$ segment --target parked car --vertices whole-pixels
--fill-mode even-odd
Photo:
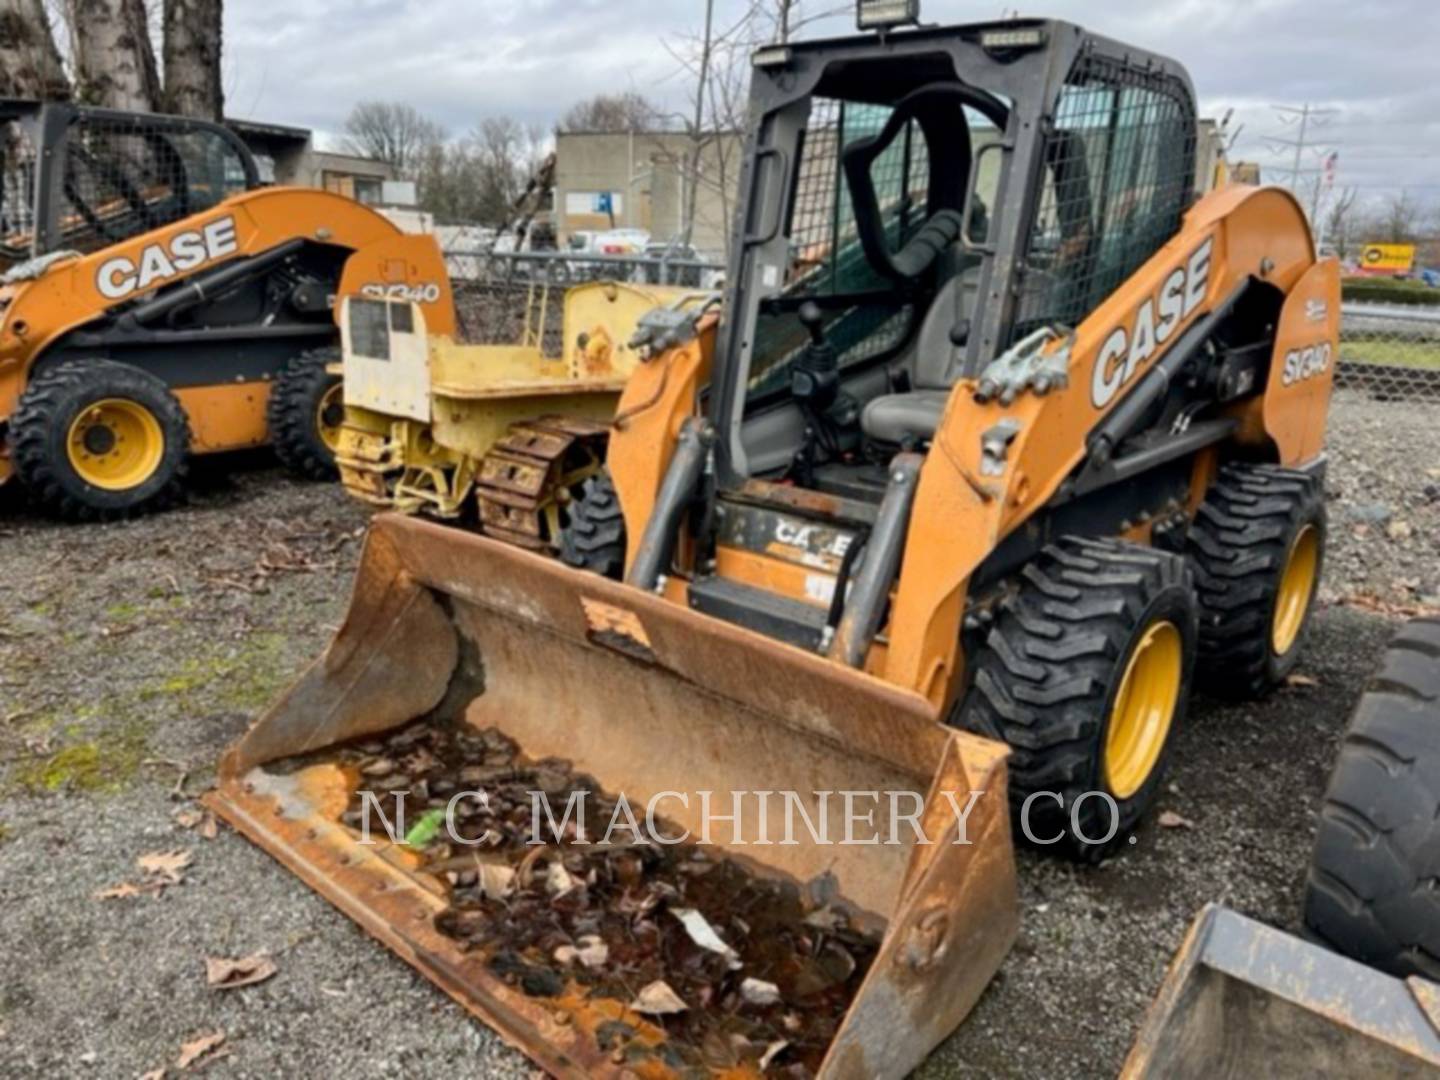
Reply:
[[[595,241],[597,253],[610,256],[630,256],[643,254],[652,241],[651,234],[646,230],[635,228],[618,228],[599,234]]]
[[[645,250],[646,258],[653,261],[644,267],[646,284],[672,284],[684,287],[711,290],[723,289],[724,269],[722,265],[700,266],[694,264],[709,262],[692,245],[681,243],[677,238],[666,242],[652,241]]]

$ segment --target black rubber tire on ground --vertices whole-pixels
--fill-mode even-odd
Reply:
[[[161,379],[132,366],[101,359],[67,360],[41,370],[28,384],[12,417],[8,435],[18,476],[31,497],[44,511],[71,521],[112,521],[167,508],[181,499],[191,436],[185,410]],[[155,467],[144,480],[124,490],[110,490],[88,483],[71,462],[68,443],[74,423],[96,404],[111,400],[123,401],[144,410],[157,424],[163,444]]]
[[[1231,700],[1256,700],[1285,682],[1305,648],[1317,588],[1323,575],[1327,519],[1322,480],[1315,476],[1274,466],[1234,464],[1225,466],[1198,514],[1189,537],[1189,554],[1196,573],[1201,609],[1200,655],[1196,686],[1208,694]],[[1319,562],[1303,628],[1284,654],[1277,653],[1272,635],[1283,577],[1297,538],[1309,527],[1318,531]]]
[[[1005,602],[984,648],[973,658],[974,684],[951,718],[960,727],[1011,745],[1010,794],[1018,834],[1082,862],[1098,862],[1124,846],[1156,797],[1178,729],[1183,725],[1194,667],[1198,621],[1192,574],[1183,557],[1120,541],[1067,539],[1047,549],[1024,570],[1019,591]],[[1105,748],[1116,701],[1132,659],[1148,632],[1166,621],[1176,628],[1180,671],[1178,694],[1166,740],[1141,787],[1131,793],[1117,793],[1110,785],[1105,764]],[[1112,796],[1113,804],[1093,795],[1084,799],[1075,831],[1071,814],[1078,799],[1096,791]],[[1021,831],[1023,806],[1033,796],[1029,838]]]
[[[1305,897],[1305,925],[1310,934],[1342,954],[1395,975],[1440,981],[1440,621],[1424,620],[1409,625],[1392,644],[1383,667],[1356,709],[1326,796]]]
[[[570,520],[562,536],[562,561],[573,567],[586,570],[617,581],[623,579],[627,545],[624,518],[616,489],[608,471],[603,471],[598,475],[586,481],[580,498],[571,507]]]
[[[341,376],[330,373],[326,368],[342,360],[339,349],[332,346],[302,353],[291,360],[280,374],[274,386],[268,408],[269,435],[276,454],[287,468],[301,478],[319,481],[334,481],[339,475],[333,450],[322,437],[319,422],[322,403],[328,393],[341,383]]]

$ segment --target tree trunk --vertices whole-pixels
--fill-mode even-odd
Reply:
[[[0,0],[0,96],[52,100],[68,99],[71,91],[44,7],[44,0]]]
[[[164,32],[165,108],[172,113],[213,121],[222,121],[224,108],[221,68],[223,0],[164,0]]]
[[[150,37],[145,0],[68,0],[68,22],[71,30],[78,97],[87,104],[127,111],[153,112],[159,110],[161,95],[156,61]]]

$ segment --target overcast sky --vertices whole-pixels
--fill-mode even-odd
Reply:
[[[358,99],[409,101],[459,135],[485,116],[503,114],[547,126],[574,102],[603,91],[635,90],[678,105],[688,89],[661,39],[699,30],[705,0],[228,0],[226,85],[231,115],[335,132]],[[1341,110],[1312,130],[1317,145],[1341,151],[1339,181],[1377,197],[1401,183],[1432,202],[1440,197],[1440,0],[1051,0],[1044,7],[1019,10],[1076,20],[1099,31],[1176,57],[1189,67],[1208,116],[1237,109],[1232,127],[1244,123],[1236,156],[1272,164],[1282,154],[1262,136],[1294,137],[1270,106],[1307,103]],[[926,21],[948,23],[996,18],[1014,5],[970,0],[922,0]],[[851,33],[854,23],[848,15],[809,28],[806,35]],[[743,0],[719,0],[720,15],[734,17]],[[809,0],[814,12],[842,6],[837,0]]]

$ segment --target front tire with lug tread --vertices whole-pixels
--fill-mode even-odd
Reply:
[[[169,507],[181,498],[191,435],[185,410],[162,380],[136,367],[102,359],[67,360],[40,371],[30,381],[10,422],[9,436],[18,477],[33,499],[47,512],[71,521],[112,521]]]
[[[273,388],[268,409],[269,435],[276,454],[287,468],[301,478],[322,481],[338,479],[339,474],[334,455],[339,428],[343,420],[343,382],[340,376],[331,374],[328,368],[342,359],[338,347],[327,347],[305,352],[293,358],[282,371]]]
[[[1273,466],[1237,464],[1226,466],[1200,509],[1190,533],[1189,554],[1196,573],[1201,606],[1199,686],[1211,695],[1233,700],[1256,700],[1280,685],[1293,672],[1304,647],[1323,569],[1327,522],[1322,482],[1309,474]]]
[[[1420,620],[1403,630],[1389,649],[1383,667],[1356,710],[1327,792],[1305,894],[1305,923],[1308,933],[1345,956],[1400,977],[1418,976],[1440,983],[1440,620]]]
[[[1097,862],[1123,847],[1156,798],[1173,741],[1186,711],[1196,649],[1197,619],[1192,576],[1184,558],[1134,544],[1107,540],[1067,539],[1047,549],[1023,571],[1019,591],[1005,603],[984,649],[974,658],[974,684],[951,722],[1011,746],[1010,792],[1018,830],[1028,800],[1030,840],[1086,862]]]
[[[572,567],[586,570],[617,581],[623,578],[627,548],[624,516],[612,478],[607,470],[585,482],[581,498],[572,505],[570,520],[562,536],[562,561]]]

